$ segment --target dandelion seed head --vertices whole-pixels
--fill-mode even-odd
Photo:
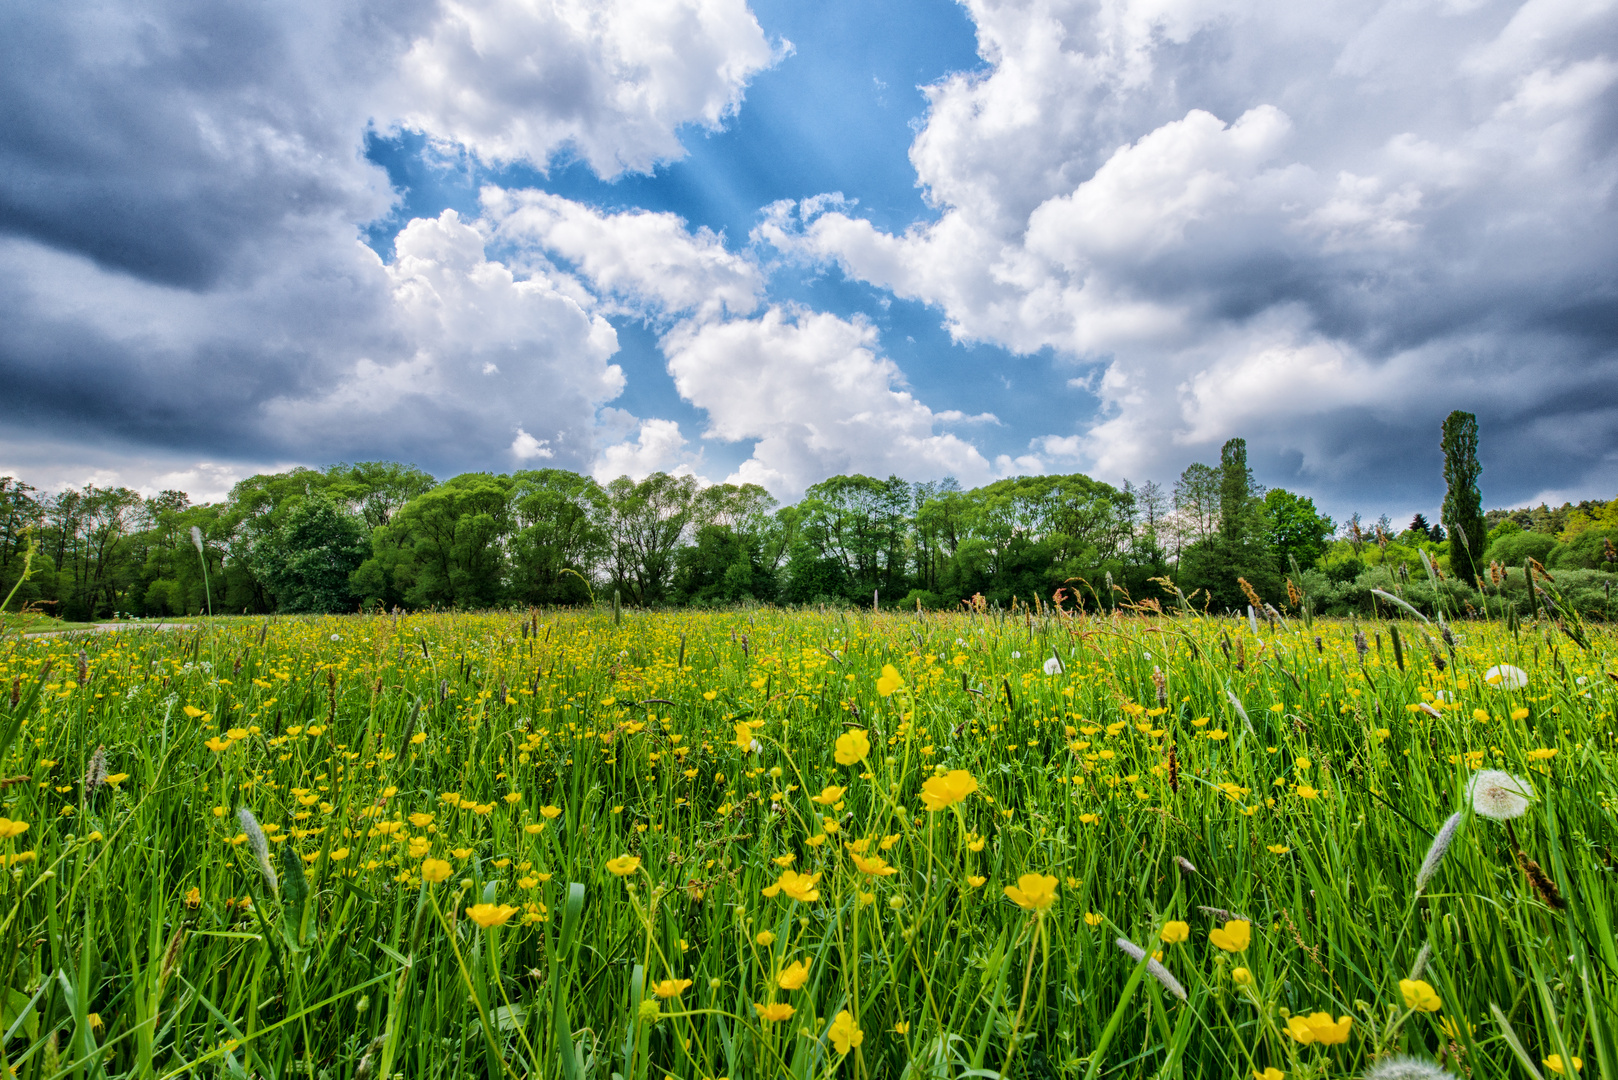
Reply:
[[[1469,783],[1467,793],[1474,810],[1480,815],[1496,820],[1506,820],[1522,816],[1526,812],[1533,789],[1526,780],[1498,770],[1485,770],[1474,774]]]
[[[1508,664],[1492,665],[1485,673],[1484,680],[1488,685],[1503,689],[1516,690],[1525,688],[1529,680],[1528,674],[1521,668]]]
[[[1364,1080],[1444,1080],[1452,1075],[1433,1062],[1407,1056],[1400,1056],[1385,1059],[1379,1062],[1364,1074]]]

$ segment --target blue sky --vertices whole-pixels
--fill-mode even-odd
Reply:
[[[768,486],[782,500],[838,471],[981,483],[1020,473],[1083,471],[1112,482],[1163,483],[1242,436],[1261,482],[1306,492],[1333,515],[1435,513],[1442,495],[1437,429],[1455,407],[1479,415],[1487,505],[1612,495],[1618,488],[1618,20],[1613,5],[1551,0],[1337,0],[1305,8],[1275,0],[908,0],[883,5],[731,0],[282,0],[278,4],[89,1],[0,12],[0,375],[11,394],[0,419],[0,471],[45,486],[121,483],[215,498],[252,471],[371,458],[412,460],[438,473],[557,465],[608,477],[663,469]]]

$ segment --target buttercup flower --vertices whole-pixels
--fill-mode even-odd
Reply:
[[[978,782],[965,770],[952,770],[941,776],[934,776],[924,781],[920,795],[921,801],[930,813],[942,810],[963,800],[978,790]]]
[[[653,993],[660,999],[668,999],[676,997],[681,994],[684,990],[692,985],[692,979],[665,979],[652,986]]]
[[[882,675],[876,680],[876,688],[881,697],[889,697],[903,685],[903,681],[899,672],[891,665],[885,665],[882,670]]]
[[[1182,943],[1188,940],[1190,931],[1188,923],[1181,921],[1171,920],[1164,925],[1160,935],[1162,942],[1166,944],[1175,944]]]
[[[452,867],[449,862],[441,859],[428,858],[423,861],[420,870],[423,881],[431,883],[438,883],[447,879],[452,874]]]
[[[889,866],[880,856],[865,857],[859,854],[851,852],[850,856],[858,870],[862,873],[873,876],[891,876],[898,872],[895,867]]]
[[[521,910],[515,906],[481,903],[467,908],[466,913],[477,925],[483,928],[502,926]]]
[[[1566,1075],[1566,1067],[1560,1055],[1554,1053],[1541,1061],[1554,1073],[1558,1075]],[[1583,1060],[1575,1056],[1571,1060],[1574,1072],[1582,1071]]]
[[[1287,1021],[1287,1034],[1302,1044],[1338,1045],[1346,1042],[1352,1026],[1352,1018],[1344,1015],[1334,1022],[1328,1013],[1318,1011],[1307,1016],[1293,1015]]]
[[[626,854],[611,859],[605,864],[605,868],[614,875],[624,877],[631,875],[640,867],[641,861],[638,857],[631,856]]]
[[[845,1055],[863,1043],[863,1033],[858,1027],[851,1013],[846,1010],[838,1013],[831,1026],[829,1036],[833,1045],[840,1054]]]
[[[866,732],[860,729],[853,729],[843,734],[835,742],[835,759],[838,765],[850,766],[864,760],[869,755],[870,745]]]
[[[767,1005],[760,1003],[754,1003],[754,1009],[759,1018],[766,1022],[777,1022],[786,1020],[791,1018],[795,1011],[794,1007],[784,1002],[778,1002]]]
[[[1004,886],[1004,894],[1019,906],[1027,910],[1040,911],[1048,910],[1055,903],[1057,888],[1057,878],[1036,873],[1020,875],[1017,886]]]
[[[1228,920],[1223,927],[1210,931],[1210,942],[1223,951],[1237,953],[1244,952],[1249,947],[1251,939],[1251,924],[1246,920]]]
[[[797,990],[805,984],[809,975],[810,960],[799,960],[794,962],[781,971],[777,979],[778,985],[785,990]]]
[[[789,869],[783,871],[775,883],[761,890],[766,897],[773,897],[784,891],[788,897],[801,902],[812,902],[819,899],[820,894],[816,886],[820,874],[801,874]]]
[[[1422,980],[1403,979],[1398,983],[1406,1007],[1421,1012],[1436,1012],[1442,1008],[1442,1001],[1430,984]]]

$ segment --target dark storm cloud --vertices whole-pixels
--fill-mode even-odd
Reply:
[[[369,116],[366,89],[390,66],[430,9],[421,2],[345,5],[310,3],[250,4],[172,1],[140,4],[6,4],[0,15],[0,230],[88,256],[102,265],[154,281],[196,289],[215,284],[241,251],[292,219],[334,214],[364,222],[387,209],[386,178],[357,155],[358,138]]]

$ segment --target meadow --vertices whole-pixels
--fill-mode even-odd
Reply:
[[[188,629],[13,639],[0,646],[2,1070],[24,1077],[680,1077],[1330,1077],[1618,1077],[1618,942],[1614,936],[1615,638],[1604,628],[1569,637],[1551,622],[1330,622],[1062,612],[1046,607],[953,613],[745,610],[705,613],[570,611],[216,620]]]

